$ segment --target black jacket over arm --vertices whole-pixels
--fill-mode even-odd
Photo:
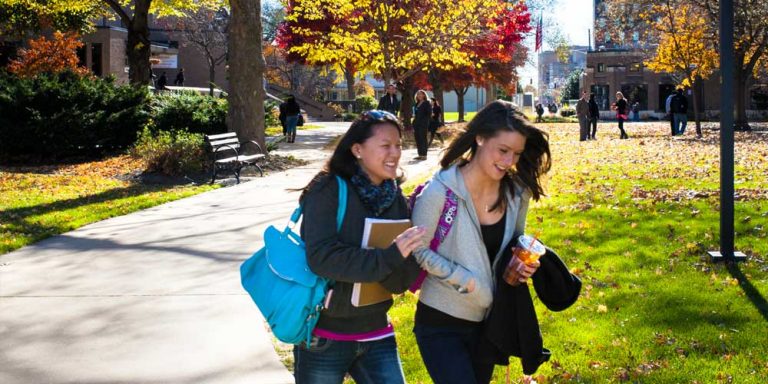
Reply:
[[[391,300],[381,303],[355,308],[351,303],[353,282],[378,282],[393,293],[403,293],[417,277],[420,271],[419,266],[413,257],[403,258],[395,244],[385,249],[361,249],[365,217],[376,217],[362,203],[352,185],[348,181],[348,198],[346,212],[340,232],[336,232],[336,218],[338,203],[338,185],[334,176],[324,176],[308,191],[303,201],[304,215],[301,226],[301,235],[305,243],[309,267],[317,275],[335,280],[329,307],[322,312],[317,327],[339,333],[362,333],[384,328],[388,322],[386,313],[392,304]],[[385,219],[408,219],[408,210],[405,198],[400,194],[393,204],[378,217]]]
[[[542,363],[550,359],[550,351],[544,348],[537,317],[528,286],[524,284],[514,287],[505,283],[502,277],[504,270],[512,255],[510,248],[497,265],[496,278],[498,282],[491,311],[485,321],[483,338],[478,347],[478,352],[482,358],[500,365],[507,365],[510,356],[520,356],[524,374],[533,374]],[[547,247],[547,252],[540,259],[541,266],[532,277],[534,287],[539,299],[552,311],[561,311],[571,306],[578,298],[582,282],[570,272],[554,251]]]

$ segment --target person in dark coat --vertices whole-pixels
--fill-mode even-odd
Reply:
[[[167,88],[167,79],[166,72],[162,72],[162,73],[157,81],[157,89],[160,90],[166,90]]]
[[[596,131],[597,125],[600,115],[598,106],[596,102],[594,93],[591,93],[589,99],[589,119],[591,127],[591,131],[590,136],[591,140],[596,140]]]
[[[386,88],[387,93],[380,98],[377,108],[379,110],[383,110],[391,113],[397,117],[400,107],[400,102],[397,96],[397,90],[394,84],[389,84]]]
[[[678,88],[671,101],[671,108],[673,115],[674,127],[675,135],[683,135],[687,126],[687,116],[688,102],[686,97],[682,88]]]
[[[395,220],[407,219],[409,215],[407,202],[398,184],[398,165],[401,154],[402,124],[395,116],[385,111],[372,110],[362,114],[342,137],[328,162],[305,188],[299,200],[305,211],[301,226],[301,237],[305,242],[307,262],[312,271],[321,277],[334,280],[333,291],[327,295],[328,304],[321,313],[309,345],[303,342],[294,346],[294,375],[296,384],[328,383],[342,384],[347,373],[358,383],[404,384],[404,380],[393,326],[387,315],[394,302],[391,298],[381,302],[359,307],[351,304],[355,282],[377,282],[392,293],[403,293],[416,279],[421,271],[412,253],[424,240],[424,229],[413,226],[400,233],[388,247],[381,249],[361,249],[366,217]],[[335,176],[341,177],[348,187],[347,208],[340,229],[337,233],[337,205],[339,189]]]
[[[285,112],[286,130],[287,143],[294,143],[296,135],[296,129],[301,112],[301,108],[293,95],[287,97],[285,102],[280,105],[281,111],[283,108]]]
[[[438,130],[444,125],[442,109],[437,99],[431,97],[432,111],[432,118],[430,122],[430,126],[429,130],[430,138],[429,136],[428,146],[432,146],[431,145],[435,137],[439,139],[441,144],[444,144],[444,140],[442,134]]]
[[[538,122],[543,122],[543,118],[542,117],[545,110],[544,109],[543,105],[540,103],[538,103],[535,108],[536,114],[537,114],[536,121],[534,122],[540,123]]]
[[[428,147],[427,134],[432,116],[432,108],[427,93],[423,90],[418,90],[415,95],[415,111],[412,126],[414,130],[414,134],[417,147],[418,156],[414,159],[419,160],[425,160],[427,157],[427,151]]]
[[[184,72],[184,68],[181,68],[177,74],[175,79],[174,81],[174,85],[179,86],[184,86],[185,76]]]

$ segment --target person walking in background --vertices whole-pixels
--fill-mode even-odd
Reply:
[[[342,384],[347,373],[358,383],[375,384],[404,384],[405,380],[397,347],[393,326],[386,314],[393,304],[392,298],[378,303],[359,307],[351,304],[354,282],[378,282],[390,292],[402,293],[417,279],[420,269],[411,253],[423,242],[424,230],[416,227],[408,228],[397,236],[390,246],[384,249],[361,249],[366,217],[395,220],[408,218],[409,208],[399,186],[398,165],[401,154],[402,125],[395,116],[385,111],[372,110],[361,114],[342,137],[328,162],[304,189],[299,201],[305,210],[301,226],[301,237],[305,242],[307,262],[312,271],[318,275],[335,281],[326,306],[321,313],[309,345],[304,342],[294,346],[294,375],[296,384]],[[348,186],[347,208],[340,229],[337,233],[337,205],[339,189],[335,176],[340,176]]]
[[[582,91],[581,97],[578,101],[576,105],[576,112],[579,124],[579,141],[585,141],[589,139],[589,105],[587,99],[586,100],[587,95],[586,91]]]
[[[616,95],[617,101],[613,104],[613,108],[616,112],[616,115],[618,123],[618,127],[620,131],[620,139],[628,139],[629,137],[624,129],[624,123],[628,118],[627,112],[628,104],[624,96],[621,92],[617,92]]]
[[[289,95],[286,100],[281,106],[281,110],[283,107],[285,112],[286,130],[287,143],[295,143],[296,132],[299,116],[301,113],[301,108],[293,95]]]
[[[687,116],[688,102],[686,97],[682,88],[678,88],[671,101],[671,108],[674,119],[674,135],[683,135],[687,126]]]
[[[635,122],[639,122],[640,120],[639,114],[640,110],[640,103],[636,101],[632,104],[632,108],[633,120]]]
[[[545,111],[543,106],[542,103],[538,103],[535,108],[535,109],[537,116],[536,120],[534,121],[537,123],[543,122],[543,118],[542,117]]]
[[[431,146],[436,135],[442,144],[444,144],[444,140],[442,134],[438,130],[444,125],[442,109],[437,99],[433,97],[431,98],[432,110],[432,117],[430,122],[428,147]]]
[[[438,384],[455,383],[489,383],[497,360],[475,352],[483,338],[484,320],[493,303],[494,291],[497,284],[506,284],[503,280],[497,281],[496,269],[506,267],[499,262],[505,252],[510,252],[515,238],[524,233],[530,198],[537,200],[544,194],[541,179],[552,165],[547,134],[533,126],[512,103],[497,99],[481,109],[471,120],[462,134],[448,146],[440,162],[441,168],[416,199],[412,216],[413,224],[423,228],[428,235],[436,232],[449,192],[456,195],[452,227],[435,251],[423,245],[413,253],[418,262],[429,273],[422,286],[416,310],[413,330],[423,361],[433,382]],[[540,265],[536,263],[523,267],[521,282],[531,277]],[[522,313],[517,316],[536,316],[533,310],[527,314]],[[527,286],[522,285],[525,294],[529,295]]]
[[[397,97],[397,90],[395,84],[389,84],[386,88],[386,94],[382,96],[379,100],[378,104],[377,109],[387,111],[397,116],[400,108],[400,102]]]
[[[414,159],[419,160],[425,160],[427,157],[428,143],[427,138],[427,134],[432,116],[432,108],[426,91],[422,90],[418,90],[415,95],[414,115],[412,125],[414,132],[418,156]]]
[[[671,133],[672,136],[675,136],[676,132],[675,128],[674,117],[672,110],[671,102],[675,95],[675,92],[671,92],[668,96],[665,101],[665,110],[667,117],[670,121]]]
[[[595,97],[594,93],[591,93],[589,99],[588,105],[589,109],[589,116],[591,128],[591,133],[589,136],[592,140],[596,140],[596,134],[597,124],[600,116],[599,113],[599,109]]]
[[[177,74],[175,79],[174,81],[174,85],[179,86],[184,86],[185,77],[184,72],[184,68],[181,68]]]
[[[157,89],[160,90],[166,90],[167,88],[167,78],[166,73],[164,70],[157,81]]]

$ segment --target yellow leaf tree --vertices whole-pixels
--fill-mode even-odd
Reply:
[[[412,95],[415,87],[414,74],[434,68],[445,70],[476,65],[472,52],[462,49],[473,37],[492,27],[487,16],[496,14],[499,7],[506,6],[502,2],[478,0],[289,0],[286,4],[286,27],[283,32],[291,35],[284,47],[288,52],[304,59],[308,65],[334,65],[341,74],[351,62],[359,72],[369,71],[388,82],[399,82],[403,95]],[[406,96],[401,104],[404,120],[410,117],[411,96]]]
[[[702,136],[697,91],[701,80],[709,77],[717,67],[719,58],[710,36],[706,35],[708,23],[703,13],[691,5],[677,1],[666,0],[652,6],[650,11],[642,15],[648,22],[650,27],[658,33],[659,41],[654,55],[644,63],[654,72],[666,72],[677,78],[681,86],[694,89],[693,106],[697,135]]]

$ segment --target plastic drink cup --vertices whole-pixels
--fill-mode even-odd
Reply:
[[[528,235],[522,235],[518,238],[516,246],[512,250],[513,254],[508,265],[507,265],[502,278],[509,284],[513,286],[519,285],[521,275],[517,268],[521,265],[514,260],[516,259],[520,260],[523,264],[530,265],[535,263],[545,252],[545,247],[537,240],[533,237]]]

